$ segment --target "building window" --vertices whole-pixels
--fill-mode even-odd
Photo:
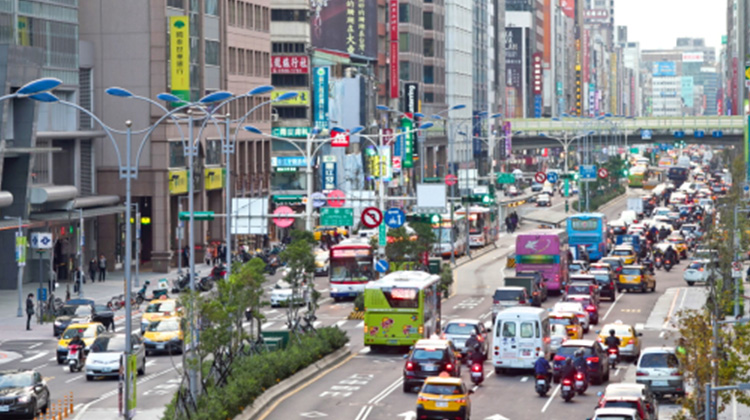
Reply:
[[[278,87],[305,87],[309,86],[308,75],[304,74],[272,74],[271,77],[271,84]]]
[[[237,48],[231,47],[229,49],[229,74],[236,74],[237,72]]]
[[[218,16],[218,0],[204,0],[205,8],[205,14],[208,15],[214,16]]]
[[[167,2],[167,6],[170,7],[182,9],[184,9],[184,0],[168,0]]]
[[[399,22],[404,23],[408,23],[409,21],[409,4],[405,3],[400,3],[399,6]]]
[[[410,52],[409,47],[409,42],[410,34],[408,33],[403,32],[399,34],[399,52]]]
[[[184,149],[182,141],[179,140],[175,141],[169,141],[169,151],[170,155],[169,159],[169,167],[174,168],[186,167],[185,162]]]
[[[410,63],[411,62],[402,60],[399,64],[399,78],[402,80],[410,80]]]
[[[206,140],[205,149],[205,165],[221,165],[221,140]]]
[[[433,20],[433,12],[429,11],[425,11],[424,13],[423,11],[423,26],[425,30],[432,30],[434,29]]]
[[[435,43],[434,39],[423,39],[423,53],[425,57],[434,57],[435,55]]]
[[[249,76],[256,76],[254,72],[253,71],[254,67],[253,62],[253,54],[251,51],[247,51],[246,58],[246,71]]]
[[[243,7],[245,8],[244,17],[245,19],[244,24],[245,28],[249,29],[253,29],[254,28],[253,23],[253,5],[249,3],[243,3]]]
[[[264,52],[262,55],[263,72],[262,76],[265,77],[269,77],[270,73],[270,53]]]
[[[242,75],[246,74],[246,66],[245,68],[246,60],[246,56],[247,50],[243,49],[238,49],[238,55],[237,59],[238,65],[238,74]]]
[[[434,93],[432,92],[425,92],[424,95],[424,102],[427,103],[433,103],[435,102]]]
[[[211,65],[220,66],[220,43],[217,41],[205,40],[205,62],[207,65]]]
[[[269,32],[270,26],[270,15],[269,11],[270,9],[266,7],[262,7],[262,20],[261,31],[264,32]]]
[[[275,107],[275,109],[278,114],[280,119],[303,119],[307,118],[307,107]]]
[[[50,184],[50,152],[35,153],[33,170],[31,176],[32,180],[32,184],[38,185],[43,184]],[[36,148],[49,148],[52,142],[48,139],[37,139],[36,144]]]
[[[257,51],[254,52],[255,62],[255,72],[254,70],[255,76],[256,76],[260,77],[263,73],[263,69],[262,71],[263,66],[261,60],[262,62],[262,56],[261,52]]]
[[[272,9],[271,14],[271,21],[299,22],[307,22],[307,10],[278,9]]]
[[[427,65],[423,67],[424,83],[431,84],[435,83],[434,82],[434,66],[429,66]]]
[[[272,45],[272,53],[305,53],[305,43],[289,42],[273,42]]]

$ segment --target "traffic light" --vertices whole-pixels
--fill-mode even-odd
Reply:
[[[489,194],[480,194],[476,195],[464,196],[461,201],[465,204],[478,204],[487,205],[493,202],[493,197]]]
[[[629,176],[629,169],[627,168],[623,168],[622,173],[622,175],[626,177]]]
[[[410,214],[406,216],[407,222],[416,223],[425,223],[433,225],[441,223],[441,216],[438,214],[425,214],[419,213],[421,214]]]

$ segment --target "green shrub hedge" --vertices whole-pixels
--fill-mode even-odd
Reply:
[[[602,206],[623,194],[626,192],[626,188],[621,185],[617,185],[602,193],[595,191],[590,191],[590,211],[593,212],[597,210]],[[579,202],[585,210],[585,188],[580,188],[579,195],[580,198],[572,203],[572,208],[577,211],[579,211]]]
[[[219,388],[210,386],[199,398],[196,411],[190,413],[190,420],[220,420],[233,418],[249,406],[264,392],[269,388],[344,346],[349,341],[344,331],[334,327],[318,329],[317,335],[301,336],[301,343],[293,339],[290,346],[283,350],[239,358],[235,363],[226,386]],[[166,408],[163,419],[189,419],[183,412],[175,416],[177,394]]]

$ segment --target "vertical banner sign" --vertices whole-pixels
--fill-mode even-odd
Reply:
[[[187,16],[171,16],[169,19],[170,37],[170,55],[171,93],[187,102],[190,101],[190,53],[189,30],[189,20]]]
[[[402,119],[402,127],[406,132],[404,137],[403,146],[403,155],[402,168],[412,168],[413,166],[414,133],[412,132],[413,124],[411,119],[406,118]]]
[[[750,183],[750,116],[746,116],[748,120],[744,127],[744,142],[745,140],[744,154],[746,165],[747,170],[746,181]]]
[[[532,91],[534,95],[534,118],[541,118],[542,114],[543,73],[542,64],[543,56],[541,52],[537,52],[532,55]]]
[[[505,44],[506,56],[505,60],[506,66],[505,84],[506,98],[506,118],[523,118],[523,57],[522,44],[523,28],[517,27],[506,28]]]
[[[405,83],[405,101],[404,112],[412,116],[419,111],[419,89],[417,83]]]
[[[329,79],[330,67],[316,67],[314,71],[314,79],[313,83],[314,97],[314,120],[315,126],[321,129],[325,129],[329,128]]]
[[[618,83],[620,82],[611,82],[610,85],[610,112],[614,114],[621,114],[618,104],[618,92],[619,88]],[[610,58],[610,74],[611,72],[610,80],[614,81],[618,81],[618,57],[617,53],[611,53]]]
[[[399,47],[398,43],[399,39],[399,0],[389,0],[389,15],[390,37],[390,98],[399,98]]]
[[[382,158],[380,161],[383,169],[381,169],[383,181],[389,182],[393,176],[392,163],[391,154],[391,150],[390,146],[382,146],[380,155]]]
[[[136,387],[137,359],[137,355],[128,355],[128,368],[129,378],[126,379],[129,381],[129,394],[127,398],[127,405],[126,409],[129,418],[133,418],[136,413],[137,391]]]
[[[16,261],[19,267],[25,266],[26,264],[27,239],[22,233],[16,232]]]
[[[511,122],[506,120],[503,124],[503,127],[505,139],[505,159],[510,158],[512,154],[512,135]]]
[[[323,156],[322,181],[323,190],[328,191],[333,190],[337,188],[337,167],[336,156]]]

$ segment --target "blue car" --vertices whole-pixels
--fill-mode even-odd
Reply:
[[[586,359],[587,373],[589,380],[592,384],[600,384],[609,380],[609,369],[608,356],[605,350],[600,343],[595,340],[581,339],[569,340],[565,342],[559,347],[553,360],[553,375],[555,383],[559,383],[561,378],[562,369],[566,359],[573,358],[576,351],[582,348],[584,349],[584,358]]]

